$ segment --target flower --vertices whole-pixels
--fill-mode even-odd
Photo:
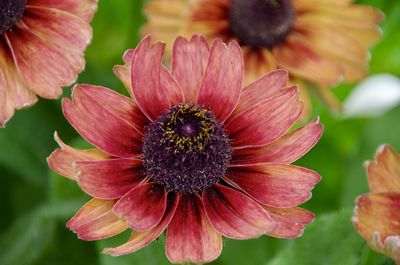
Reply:
[[[366,161],[365,166],[367,171],[369,184],[371,192],[360,196],[356,200],[356,205],[352,219],[355,227],[362,237],[367,240],[371,248],[390,257],[396,261],[396,264],[400,264],[400,170],[400,154],[396,152],[393,148],[387,145],[382,145],[378,150],[374,161]]]
[[[285,70],[275,70],[242,89],[243,59],[239,45],[235,41],[226,46],[219,38],[209,46],[204,36],[194,35],[189,41],[179,36],[174,43],[171,73],[162,63],[165,44],[160,42],[150,44],[150,37],[145,37],[135,50],[128,50],[124,56],[125,66],[115,66],[115,72],[128,89],[131,99],[106,88],[87,85],[75,85],[72,100],[63,99],[63,110],[66,118],[77,131],[97,148],[89,150],[78,150],[66,145],[55,135],[60,148],[51,154],[48,161],[51,168],[60,174],[76,181],[83,191],[94,197],[68,222],[68,226],[84,240],[96,240],[116,235],[129,227],[133,230],[131,238],[121,246],[103,250],[107,254],[118,255],[131,253],[147,245],[166,231],[166,255],[172,263],[191,262],[200,263],[212,261],[220,255],[222,248],[222,236],[235,239],[255,238],[264,234],[284,238],[294,238],[301,235],[305,224],[312,222],[314,214],[297,206],[311,198],[311,190],[321,178],[316,172],[291,164],[315,145],[322,133],[322,127],[317,118],[307,125],[289,133],[286,132],[298,118],[302,108],[296,87],[286,89],[288,76]]]
[[[240,43],[246,64],[246,78],[247,83],[275,68],[287,69],[291,76],[291,83],[299,84],[301,98],[305,105],[304,117],[308,117],[311,109],[311,102],[306,88],[310,83],[322,100],[335,110],[340,108],[339,103],[328,87],[340,81],[355,82],[367,75],[367,63],[369,58],[368,47],[380,40],[381,32],[377,25],[382,19],[382,13],[368,6],[355,4],[350,1],[343,1],[321,0],[317,2],[309,0],[152,0],[145,5],[145,11],[148,21],[143,30],[144,34],[152,33],[155,37],[172,42],[175,35],[189,36],[197,32],[204,34],[210,40],[217,37],[226,41],[234,39]]]
[[[13,115],[16,109],[20,109],[35,104],[37,100],[37,96],[48,99],[57,99],[62,93],[61,87],[71,84],[76,78],[77,74],[83,70],[85,62],[83,56],[83,52],[91,40],[92,33],[89,23],[97,6],[97,0],[9,0],[0,2],[0,127],[4,127],[6,123]]]

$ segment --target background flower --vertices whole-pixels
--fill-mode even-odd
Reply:
[[[245,59],[247,82],[272,69],[279,68],[289,69],[294,84],[300,84],[302,98],[305,103],[305,117],[309,116],[311,103],[306,88],[309,84],[327,104],[335,110],[340,109],[340,104],[330,92],[329,87],[341,81],[352,82],[358,81],[367,75],[369,54],[368,48],[380,39],[381,33],[377,25],[382,18],[382,14],[377,10],[367,6],[354,4],[349,1],[336,1],[322,0],[317,2],[306,0],[199,0],[193,1],[169,0],[152,0],[146,6],[144,11],[149,20],[142,30],[145,34],[154,33],[156,37],[171,41],[171,37],[176,34],[189,35],[196,32],[204,33],[210,41],[217,36],[226,40],[237,39],[241,45]]]
[[[369,184],[371,192],[357,198],[355,212],[354,210],[353,222],[356,228],[363,238],[368,241],[369,245],[375,250],[384,254],[394,259],[396,264],[400,264],[400,166],[400,154],[395,151],[391,146],[383,145],[378,150],[374,161],[367,161],[365,165],[367,170]]]
[[[97,6],[97,0],[66,0],[61,2],[54,0],[14,0],[10,1],[1,1],[0,6],[0,127],[4,126],[7,121],[13,116],[15,109],[20,109],[34,104],[37,100],[37,96],[49,99],[57,99],[62,93],[61,88],[74,82],[78,73],[84,69],[85,63],[83,52],[91,40],[92,32],[89,23],[92,18]]]

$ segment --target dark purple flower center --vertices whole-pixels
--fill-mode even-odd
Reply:
[[[148,126],[144,139],[143,148],[143,155],[145,174],[155,182],[165,187],[167,190],[182,193],[194,193],[199,192],[219,181],[220,177],[224,176],[232,155],[229,139],[223,128],[211,111],[202,108],[196,105],[188,104],[182,104],[171,107],[168,112],[158,117],[153,123]]]
[[[294,18],[294,9],[292,4],[292,0],[232,0],[229,13],[229,18],[232,34],[237,37],[242,45],[246,45],[258,48],[271,48],[283,41],[292,29]]]
[[[0,34],[2,34],[7,31],[13,28],[15,25],[21,18],[24,12],[27,1],[28,0],[0,0]]]

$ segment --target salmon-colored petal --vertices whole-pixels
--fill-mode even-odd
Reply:
[[[127,123],[131,125],[138,131],[143,134],[146,126],[149,122],[137,105],[129,98],[123,95],[105,87],[100,86],[86,85],[79,85],[79,87],[86,96],[91,98],[99,104],[105,108],[111,113],[116,116],[122,119]]]
[[[128,225],[123,221],[117,218],[113,212],[112,209],[116,201],[101,200],[97,199],[93,199],[88,202],[79,210],[77,214],[68,221],[67,227],[77,234],[80,239],[89,241],[94,240],[98,240],[108,238],[116,235],[121,233],[127,229]]]
[[[248,147],[265,145],[270,143],[283,135],[293,124],[299,117],[301,113],[302,107],[298,97],[298,91],[297,87],[292,87],[278,95],[269,99],[263,101],[251,107],[240,112],[236,112],[230,117],[226,123],[226,128],[233,140],[232,146],[241,148]]]
[[[272,207],[287,208],[295,207],[309,200],[312,196],[311,191],[316,184],[320,181],[320,176],[314,171],[301,167],[291,165],[262,163],[252,165],[233,167],[230,168],[227,175],[224,179],[232,185],[248,194],[261,203]]]
[[[319,121],[318,117],[308,124],[290,133],[285,135],[268,145],[258,147],[233,149],[233,157],[231,164],[235,165],[246,164],[252,164],[262,162],[273,162],[277,163],[290,164],[296,161],[306,153],[317,143],[321,136],[323,131],[323,126]]]
[[[172,66],[172,73],[180,85],[182,87],[185,101],[192,104],[196,103],[197,96],[199,92],[201,82],[205,73],[210,53],[208,43],[204,36],[200,35],[193,35],[189,41],[179,36],[175,41],[173,49]]]
[[[141,153],[142,139],[142,135],[137,129],[120,117],[113,113],[91,97],[89,94],[85,93],[83,88],[78,84],[73,90],[72,101],[68,99],[64,98],[62,103],[64,115],[73,127],[89,142],[96,146],[100,149],[111,155],[119,157],[134,157]],[[108,126],[103,126],[105,121]]]
[[[266,74],[243,89],[239,103],[235,111],[237,113],[244,111],[263,101],[283,92],[287,84],[289,76],[287,71],[283,70],[275,70]]]
[[[235,109],[239,101],[243,77],[243,60],[239,45],[235,42],[231,42],[227,47],[220,39],[214,41],[211,47],[210,55],[203,81],[202,81],[197,101],[199,105],[210,108],[219,120],[220,122],[224,122]]]
[[[268,232],[272,232],[276,225],[269,214],[256,202],[241,192],[222,185],[217,184],[203,192],[202,199],[206,214],[210,222],[215,229],[224,236],[236,239],[245,239],[254,238]]]
[[[129,240],[124,244],[117,247],[111,248],[105,248],[103,253],[108,254],[115,256],[124,255],[131,253],[140,249],[146,246],[152,242],[161,235],[172,219],[175,213],[176,209],[178,205],[180,196],[173,193],[169,193],[167,205],[164,215],[162,219],[157,226],[153,228],[143,232],[133,232]]]
[[[303,234],[305,225],[311,223],[315,217],[313,213],[304,209],[300,208],[276,208],[265,206],[264,207],[271,217],[277,224],[274,230],[270,232],[267,232],[267,234],[273,237],[282,238],[298,238]]]
[[[65,0],[61,1],[57,0],[29,0],[28,5],[29,6],[47,7],[54,8],[68,12],[77,16],[89,22],[93,17],[94,13],[97,8],[97,4],[98,0]]]
[[[134,101],[134,99],[132,95],[131,76],[131,64],[133,56],[133,55],[135,51],[134,49],[130,49],[124,52],[123,59],[125,64],[123,65],[118,65],[114,66],[113,70],[114,74],[118,77],[125,87],[131,96]]]
[[[169,100],[171,105],[176,105],[180,103],[184,102],[184,96],[180,86],[178,83],[169,71],[165,66],[161,67],[160,77],[161,87],[162,91],[164,91]]]
[[[167,229],[166,240],[166,254],[169,260],[173,263],[183,263],[187,262],[200,263],[210,262],[216,259],[220,254],[222,250],[222,237],[211,226],[205,214],[201,200],[198,195],[182,195],[175,214],[170,224]]]
[[[355,212],[354,210],[353,222],[356,228],[363,238],[368,241],[369,245],[375,250],[391,257],[398,263],[400,262],[400,193],[387,192],[385,193],[373,193],[361,196],[357,198]]]
[[[81,150],[73,148],[69,146],[62,142],[56,131],[54,137],[60,148],[56,149],[47,159],[48,164],[50,168],[59,174],[68,178],[76,181],[78,180],[77,176],[78,172],[76,169],[76,161],[89,161],[102,160],[108,158],[108,155],[96,149]]]
[[[162,219],[167,206],[167,193],[164,188],[159,185],[152,183],[147,183],[136,187],[138,188],[133,189],[120,199],[116,204],[114,208],[114,212],[123,219],[127,221],[130,227],[135,231],[145,231],[154,228]]]
[[[142,162],[141,160],[128,158],[114,158],[116,159],[111,159],[92,161],[76,161],[76,169],[78,172],[78,184],[84,191],[95,198],[104,199],[118,199],[125,195],[127,192],[136,187],[143,181]]]
[[[367,171],[370,189],[371,189],[371,192],[400,192],[400,154],[390,146],[386,145],[382,145],[378,150],[375,157],[375,160],[371,161],[367,161],[365,164]]]
[[[0,128],[4,127],[6,123],[14,114],[14,106],[9,94],[8,89],[9,91],[8,85],[5,74],[3,72],[0,67]]]
[[[170,101],[167,94],[162,88],[160,79],[162,66],[162,58],[165,47],[165,43],[158,42],[154,44],[150,44],[150,35],[142,40],[135,50],[132,60],[131,69],[131,77],[132,93],[138,105],[145,115],[151,120],[156,119],[159,115],[167,110],[170,106]]]

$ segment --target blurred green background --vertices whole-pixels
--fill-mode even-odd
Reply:
[[[48,168],[45,158],[57,147],[52,134],[57,130],[64,141],[75,146],[82,146],[82,141],[62,116],[60,101],[41,100],[35,107],[18,112],[5,129],[0,129],[0,200],[2,211],[0,218],[0,265],[82,265],[151,265],[169,264],[164,254],[164,239],[160,238],[148,247],[128,256],[112,257],[101,254],[102,247],[123,243],[129,235],[125,234],[113,239],[97,242],[83,242],[65,227],[65,222],[89,199],[72,182],[51,172]],[[377,147],[382,143],[389,143],[400,151],[400,106],[377,118],[344,118],[330,114],[319,102],[315,101],[315,115],[320,115],[326,131],[316,147],[297,163],[317,171],[324,177],[314,191],[313,198],[304,206],[317,214],[316,222],[306,228],[305,235],[299,240],[286,240],[264,237],[254,240],[242,241],[224,240],[224,249],[220,258],[212,264],[221,265],[249,264],[253,265],[330,264],[350,265],[363,264],[394,264],[383,256],[372,252],[354,229],[350,221],[355,197],[368,191],[365,172],[362,166],[363,161],[372,158]],[[100,0],[98,11],[93,22],[94,38],[87,52],[87,69],[80,75],[79,82],[107,86],[124,93],[124,89],[112,72],[113,65],[122,63],[122,55],[126,49],[135,47],[139,40],[138,29],[145,20],[141,14],[142,2],[138,0]],[[370,74],[389,73],[400,76],[400,2],[392,0],[367,0],[360,1],[380,8],[387,16],[382,25],[384,39],[372,49],[372,59],[370,65]],[[351,91],[354,85],[340,85],[334,91],[342,101]],[[69,97],[70,89],[65,89],[64,95]]]

